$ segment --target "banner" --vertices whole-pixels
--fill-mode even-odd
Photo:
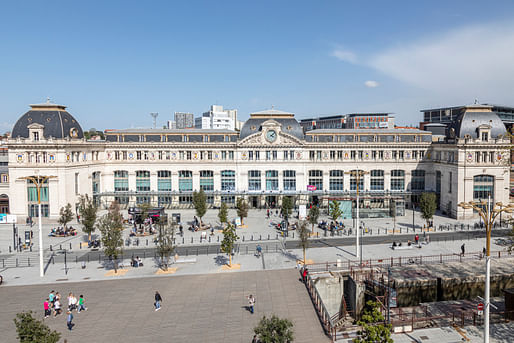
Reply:
[[[4,224],[7,223],[7,215],[5,214],[0,214],[0,224]]]
[[[306,205],[300,205],[299,208],[299,220],[305,220],[307,216],[306,209]]]

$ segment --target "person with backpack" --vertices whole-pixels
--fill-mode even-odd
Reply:
[[[155,301],[154,305],[155,307],[155,311],[157,311],[161,309],[161,306],[162,298],[158,291],[156,291],[155,294]]]

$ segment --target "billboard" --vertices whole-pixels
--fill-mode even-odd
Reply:
[[[317,186],[311,185],[307,185],[307,191],[316,191],[317,188],[315,187]]]

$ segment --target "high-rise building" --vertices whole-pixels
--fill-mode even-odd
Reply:
[[[195,119],[195,127],[202,129],[220,129],[235,130],[237,121],[237,109],[228,109],[224,110],[222,105],[212,105],[209,111],[202,114],[202,116]]]
[[[193,113],[179,112],[175,112],[174,117],[175,121],[176,129],[183,129],[194,128],[194,115]]]

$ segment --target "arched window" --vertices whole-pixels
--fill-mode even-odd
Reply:
[[[370,175],[370,190],[375,191],[380,191],[384,190],[384,171],[382,170],[371,170]]]
[[[225,170],[221,171],[221,190],[224,191],[234,191],[235,189],[235,171],[233,170]]]
[[[129,190],[128,181],[128,171],[122,170],[117,170],[115,171],[114,172],[114,191],[117,192],[125,192]]]
[[[270,170],[266,171],[266,190],[277,190],[279,189],[278,184],[278,171],[276,170]]]
[[[163,192],[171,192],[172,190],[172,186],[171,171],[167,170],[161,170],[157,172],[158,180],[157,181],[158,187],[158,191]]]
[[[392,170],[391,173],[391,190],[394,191],[403,191],[405,188],[405,171],[403,170]]]
[[[358,170],[352,170],[350,173],[350,190],[352,191],[356,191],[357,189],[357,175],[359,174],[358,180],[359,178],[359,183],[358,188],[359,186],[359,191],[363,191],[364,189],[364,177],[360,171]]]
[[[331,170],[330,173],[329,185],[329,189],[332,191],[340,191],[344,190],[344,171],[342,170]]]
[[[487,200],[490,196],[494,204],[494,176],[488,175],[478,175],[473,178],[474,183],[473,184],[473,201]]]
[[[323,190],[323,172],[320,170],[310,170],[309,173],[309,185],[317,187],[316,188],[316,190]]]

